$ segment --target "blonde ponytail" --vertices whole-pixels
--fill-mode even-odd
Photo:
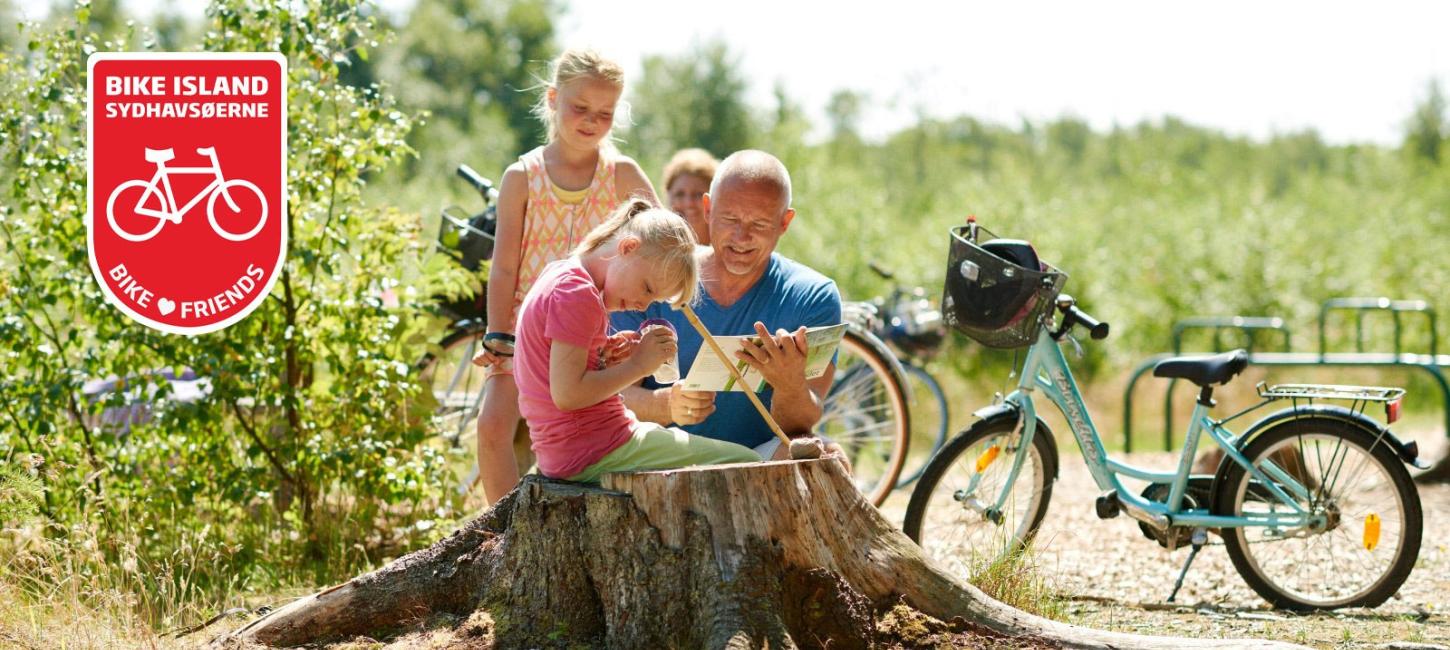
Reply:
[[[692,230],[684,218],[668,210],[656,207],[644,198],[632,197],[617,208],[606,221],[591,231],[574,251],[574,255],[581,256],[618,241],[624,237],[634,237],[641,243],[638,252],[662,267],[674,286],[662,287],[666,295],[675,295],[670,305],[677,309],[684,305],[693,303],[697,293],[698,267],[695,252],[697,241]]]
[[[645,199],[638,196],[634,196],[619,205],[613,213],[602,223],[587,234],[576,249],[573,254],[581,256],[598,248],[605,243],[613,239],[617,232],[636,216],[648,210],[654,206]]]

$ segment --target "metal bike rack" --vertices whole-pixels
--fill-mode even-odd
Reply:
[[[1206,329],[1213,332],[1214,352],[1222,352],[1223,332],[1239,330],[1246,339],[1250,365],[1269,366],[1389,367],[1418,369],[1432,376],[1439,388],[1446,435],[1450,435],[1450,384],[1443,369],[1450,368],[1450,355],[1438,354],[1437,318],[1434,309],[1423,300],[1396,300],[1382,298],[1338,298],[1325,301],[1321,306],[1318,319],[1318,353],[1295,353],[1289,351],[1291,335],[1281,318],[1263,317],[1213,317],[1188,319],[1175,324],[1173,330],[1173,352],[1154,355],[1135,368],[1124,394],[1124,450],[1131,453],[1133,445],[1133,392],[1138,380],[1162,360],[1181,354],[1183,334],[1188,331]],[[1364,318],[1370,312],[1388,312],[1393,322],[1393,352],[1366,352]],[[1335,311],[1354,312],[1355,328],[1355,352],[1333,353],[1328,351],[1328,316]],[[1429,354],[1407,354],[1402,349],[1405,318],[1416,316],[1425,318],[1428,329]],[[1173,412],[1171,395],[1177,380],[1170,380],[1164,403],[1164,449],[1173,450]],[[1260,352],[1255,349],[1255,331],[1280,331],[1282,350],[1274,352]]]

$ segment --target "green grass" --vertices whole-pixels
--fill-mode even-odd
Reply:
[[[1066,612],[1061,593],[1051,575],[1037,563],[1034,551],[1029,546],[994,559],[980,558],[972,562],[970,582],[997,600],[1032,614],[1055,620],[1065,620]]]

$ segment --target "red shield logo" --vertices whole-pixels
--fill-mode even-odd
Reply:
[[[280,271],[286,248],[286,58],[276,53],[98,53],[90,56],[88,84],[89,176],[88,244],[93,273],[110,301],[135,321],[165,332],[192,335],[219,330],[245,317],[263,301]]]

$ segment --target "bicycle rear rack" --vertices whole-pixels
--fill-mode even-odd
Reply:
[[[1259,382],[1256,386],[1257,394],[1264,399],[1333,399],[1361,402],[1392,402],[1404,396],[1406,390],[1396,387],[1382,387],[1315,384],[1282,384],[1267,386],[1265,382]]]

